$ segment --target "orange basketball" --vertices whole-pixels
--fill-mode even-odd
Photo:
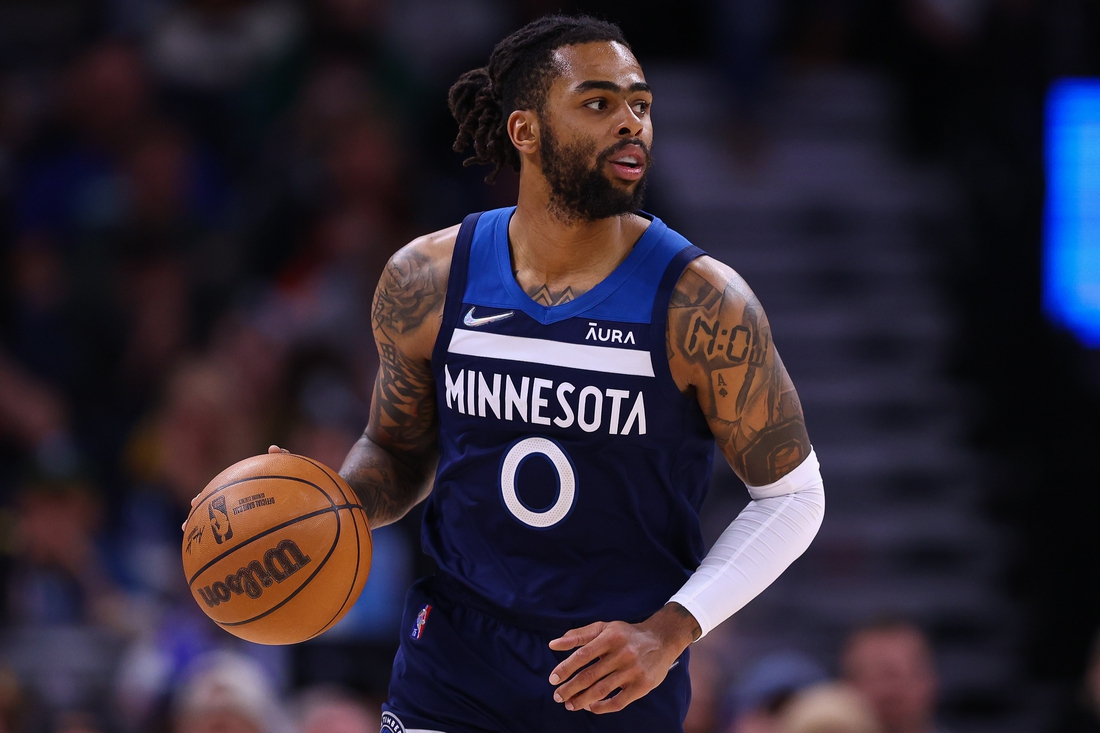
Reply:
[[[255,456],[234,464],[215,477],[200,495],[185,524],[182,551],[184,573],[193,596],[205,613],[225,630],[241,638],[261,644],[292,644],[315,637],[335,625],[356,601],[368,577],[373,545],[365,513],[352,489],[336,472],[304,456],[281,453]]]

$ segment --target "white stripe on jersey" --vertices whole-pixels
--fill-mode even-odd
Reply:
[[[549,340],[490,333],[455,328],[447,351],[457,354],[573,368],[591,371],[649,377],[655,377],[649,351],[633,349],[623,349],[583,344],[572,344]]]

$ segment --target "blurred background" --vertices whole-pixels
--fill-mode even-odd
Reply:
[[[418,546],[418,513],[376,533],[373,574],[359,604],[324,638],[288,649],[246,645],[214,627],[189,597],[179,565],[180,525],[191,497],[224,467],[275,443],[337,467],[365,424],[376,361],[369,326],[370,297],[385,260],[411,237],[458,222],[466,212],[514,203],[514,175],[490,187],[454,153],[445,90],[463,70],[484,64],[495,41],[546,11],[587,12],[621,23],[655,91],[655,167],[647,208],[743,274],[761,298],[800,394],[829,491],[828,519],[810,551],[754,603],[694,648],[690,733],[1100,731],[1100,479],[1100,362],[1094,313],[1100,306],[1100,92],[1100,5],[1093,0],[703,0],[566,3],[494,0],[0,0],[0,733],[375,733],[407,585],[428,568]],[[749,499],[729,469],[718,465],[704,520],[712,540]]]

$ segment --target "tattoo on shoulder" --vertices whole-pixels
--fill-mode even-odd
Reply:
[[[682,275],[670,303],[666,348],[673,372],[690,373],[698,401],[724,454],[740,477],[752,486],[775,482],[801,462],[811,449],[796,391],[774,347],[769,324],[757,299],[731,282],[719,287],[691,268]]]
[[[379,284],[373,308],[373,326],[398,334],[402,334],[417,329],[432,311],[438,309],[445,297],[446,273],[438,264],[422,253],[411,251],[396,255],[387,266]]]
[[[370,427],[373,439],[391,448],[402,451],[417,452],[434,441],[436,414],[434,399],[434,381],[428,359],[411,356],[403,343],[427,321],[432,314],[440,312],[445,296],[446,268],[425,255],[414,250],[399,254],[388,265],[376,293],[373,311],[373,322],[379,357],[379,368],[372,401]]]

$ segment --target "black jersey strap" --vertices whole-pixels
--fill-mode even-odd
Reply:
[[[655,374],[661,382],[676,392],[675,383],[669,368],[665,344],[666,340],[668,311],[673,291],[688,264],[695,259],[706,254],[703,250],[693,245],[688,245],[678,252],[668,264],[659,284],[654,301],[651,319],[652,346],[651,353]]]
[[[476,212],[465,217],[457,235],[452,256],[443,315],[439,333],[433,349],[432,358],[433,365],[442,364],[450,341],[452,331],[458,323],[461,316],[460,311],[466,287],[468,275],[470,249],[476,225],[483,212]]]

